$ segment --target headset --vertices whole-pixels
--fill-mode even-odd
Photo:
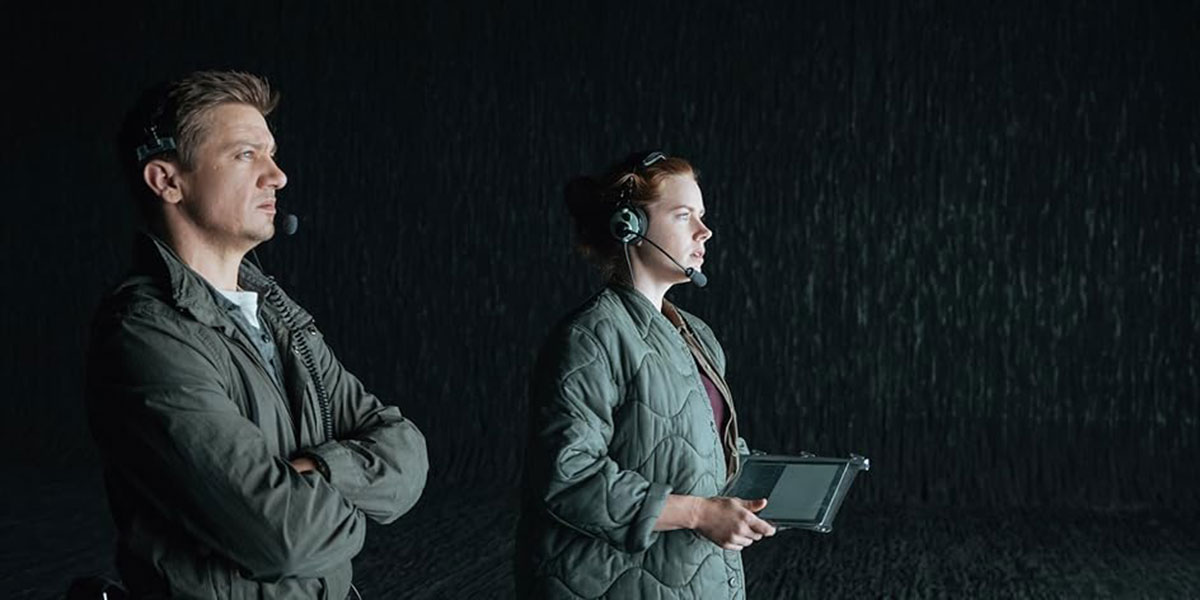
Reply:
[[[642,238],[648,232],[648,217],[643,209],[633,204],[632,200],[635,189],[635,176],[639,170],[647,168],[667,158],[664,152],[657,151],[647,154],[635,163],[620,191],[615,211],[611,216],[609,222],[610,233],[622,244],[628,244]]]
[[[693,284],[702,288],[707,284],[707,276],[696,268],[682,266],[677,260],[646,235],[649,222],[648,217],[643,209],[633,204],[632,200],[635,189],[635,176],[640,169],[645,169],[669,157],[659,150],[647,154],[635,163],[619,193],[616,208],[609,220],[609,229],[614,238],[622,244],[622,249],[630,276],[632,279],[632,267],[629,257],[629,243],[644,240],[665,256],[688,277]]]
[[[140,145],[136,148],[136,152],[139,163],[142,163],[151,158],[169,151],[178,150],[174,137],[170,136],[160,136],[157,125],[152,124],[143,130],[145,135],[144,143]]]
[[[174,115],[168,113],[173,112],[169,98],[155,101],[140,129],[141,138],[140,143],[135,149],[136,156],[139,164],[144,163],[151,158],[172,151],[176,151],[178,147],[173,131],[174,127],[166,122],[174,120]]]
[[[179,151],[174,132],[174,103],[168,98],[156,100],[139,129],[140,141],[135,151],[139,167],[144,165],[148,160],[166,153]],[[293,236],[298,229],[299,219],[295,214],[278,208],[278,218],[277,227],[284,236]],[[257,256],[253,255],[256,263]]]

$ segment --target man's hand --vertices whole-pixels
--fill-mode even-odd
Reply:
[[[767,506],[767,499],[746,500],[738,498],[720,497],[700,499],[695,508],[695,524],[692,528],[719,546],[727,550],[741,550],[764,537],[774,536],[776,528],[755,514]]]
[[[317,470],[317,465],[311,458],[305,457],[298,457],[290,460],[291,467],[299,473],[304,473]]]

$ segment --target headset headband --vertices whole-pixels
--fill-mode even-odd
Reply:
[[[149,158],[168,151],[176,150],[177,146],[173,137],[167,136],[160,136],[157,131],[157,125],[151,125],[145,130],[146,136],[146,143],[139,145],[136,149],[137,158],[139,162],[144,162]]]
[[[633,167],[628,174],[627,179],[621,190],[618,205],[626,205],[631,204],[634,190],[634,176],[640,171],[668,158],[666,154],[660,151],[653,151],[643,156]]]

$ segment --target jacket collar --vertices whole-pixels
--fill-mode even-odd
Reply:
[[[608,283],[608,288],[624,307],[634,323],[640,335],[645,336],[652,326],[664,327],[672,331],[679,331],[678,327],[670,321],[666,315],[655,308],[648,298],[635,288],[626,283],[617,281]],[[678,312],[674,305],[664,298],[663,303],[664,310],[672,312]]]
[[[133,252],[134,272],[143,273],[165,284],[175,307],[190,314],[200,322],[210,326],[226,329],[232,326],[223,308],[218,305],[213,295],[214,289],[201,275],[188,266],[166,242],[154,235],[143,232],[136,236]],[[273,280],[247,260],[243,260],[239,268],[239,285],[244,289],[257,292],[262,296],[269,294],[276,286]]]

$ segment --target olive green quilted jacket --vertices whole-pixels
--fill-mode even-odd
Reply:
[[[717,494],[737,464],[740,441],[732,405],[727,406],[730,417],[726,431],[718,433],[694,355],[686,344],[685,332],[690,329],[702,358],[712,367],[718,387],[727,390],[724,380],[725,354],[707,324],[665,302],[665,312],[677,314],[687,327],[680,329],[635,289],[611,284],[555,328],[543,348],[531,384],[531,435],[528,447],[517,558],[518,598],[744,598],[744,576],[739,552],[726,551],[691,530],[656,532],[652,529],[670,493],[709,497]]]

